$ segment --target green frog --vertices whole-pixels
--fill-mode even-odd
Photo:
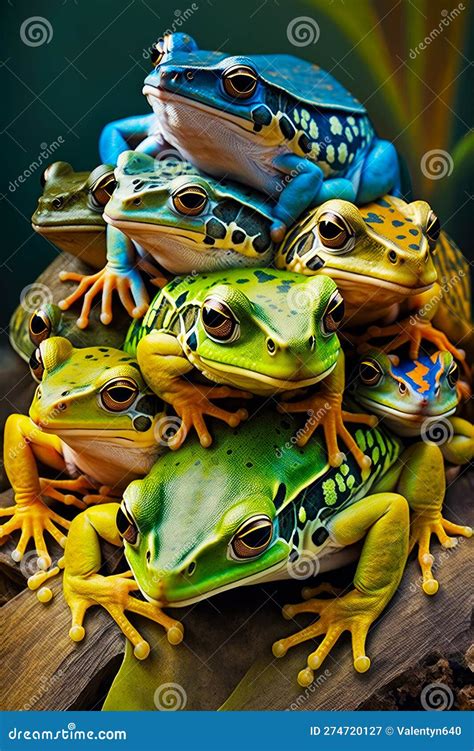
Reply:
[[[456,246],[441,230],[439,219],[425,201],[407,203],[400,199],[387,195],[378,200],[360,207],[343,200],[329,201],[309,212],[290,231],[277,251],[275,262],[277,267],[308,275],[323,274],[335,280],[344,297],[346,308],[345,327],[364,327],[363,335],[351,339],[364,349],[369,347],[373,338],[392,337],[383,350],[392,351],[408,342],[410,358],[417,359],[422,340],[427,340],[440,350],[448,350],[464,363],[464,354],[452,344],[448,336],[465,348],[473,341],[473,329],[469,314],[470,292],[468,264]]]
[[[4,466],[14,491],[16,505],[0,509],[0,517],[13,517],[0,526],[0,538],[20,529],[21,537],[11,557],[17,562],[21,560],[30,539],[34,539],[39,568],[46,569],[51,561],[43,535],[46,531],[60,544],[64,544],[65,532],[59,530],[58,525],[67,530],[71,523],[51,509],[42,499],[48,498],[82,509],[89,503],[97,503],[120,495],[130,481],[148,473],[165,444],[157,442],[156,426],[163,417],[163,404],[148,388],[134,359],[120,350],[105,346],[77,349],[64,337],[51,337],[40,344],[31,360],[32,374],[40,381],[30,408],[29,415],[11,414],[6,421],[4,441]],[[71,479],[44,479],[39,476],[38,462],[56,471],[68,474]],[[75,497],[76,492],[85,497]]]
[[[94,268],[101,268],[105,262],[106,250],[106,226],[102,216],[104,204],[109,198],[114,186],[113,168],[108,165],[101,165],[90,172],[76,172],[69,163],[60,161],[47,166],[42,176],[43,193],[38,201],[38,205],[32,217],[32,228],[61,249],[77,257]]]
[[[253,394],[268,398],[281,393],[286,400],[279,407],[286,412],[310,413],[298,440],[301,445],[305,444],[320,424],[324,429],[330,464],[339,465],[345,457],[338,447],[337,436],[341,437],[362,467],[367,467],[370,461],[359,449],[345,426],[344,422],[358,422],[374,425],[375,417],[343,411],[341,405],[344,388],[344,358],[336,332],[344,316],[344,303],[334,282],[326,276],[306,277],[288,272],[265,269],[232,270],[175,279],[156,296],[142,322],[133,322],[125,342],[125,350],[136,357],[144,377],[152,390],[173,407],[182,423],[169,444],[172,449],[179,449],[192,427],[196,430],[202,445],[207,447],[213,442],[203,416],[213,416],[235,428],[246,416],[245,409],[230,412],[214,405],[212,400],[229,397],[248,397]],[[319,383],[318,392],[306,394],[296,402],[289,399]],[[191,374],[203,375],[207,383],[199,384],[188,380]]]
[[[243,426],[231,432],[216,423],[214,451],[206,452],[193,437],[178,454],[166,453],[146,477],[128,485],[121,504],[112,503],[86,510],[73,521],[65,552],[64,596],[72,614],[71,638],[78,641],[85,637],[84,616],[89,607],[98,604],[106,608],[133,645],[136,658],[144,659],[151,648],[127,619],[125,611],[141,614],[163,625],[172,644],[181,641],[184,629],[162,611],[166,607],[182,607],[236,587],[283,579],[304,579],[337,567],[360,555],[352,590],[333,599],[318,598],[319,593],[337,594],[328,584],[304,591],[304,603],[285,606],[284,615],[291,619],[301,611],[321,616],[315,623],[273,645],[273,654],[281,659],[292,645],[325,636],[297,677],[300,684],[307,687],[343,631],[351,632],[355,670],[365,672],[371,664],[364,645],[369,630],[395,593],[402,576],[410,546],[410,514],[429,525],[434,517],[453,534],[471,534],[469,529],[449,523],[441,517],[442,495],[436,484],[441,468],[430,461],[431,446],[422,443],[424,452],[405,454],[399,437],[379,428],[358,427],[353,434],[360,448],[371,456],[372,464],[364,474],[351,454],[337,469],[329,465],[324,441],[319,436],[302,448],[296,447],[294,426],[286,416],[276,418],[267,406]],[[100,538],[123,548],[130,571],[114,577],[101,576]],[[425,579],[425,592],[434,592],[433,583]],[[139,590],[145,601],[136,599],[131,592]]]
[[[362,204],[388,193],[400,193],[400,173],[397,152],[392,144],[377,137],[364,107],[327,72],[314,64],[289,55],[229,55],[221,51],[199,50],[194,42],[194,46],[169,45],[152,60],[156,70],[146,77],[143,90],[156,116],[155,138],[158,146],[169,144],[200,169],[216,178],[229,177],[257,189],[277,200],[273,210],[272,238],[280,243],[286,230],[306,208],[333,198],[343,198]]]
[[[108,324],[112,319],[112,292],[118,290],[122,302],[126,301],[124,290],[129,287],[134,305],[125,305],[133,317],[140,318],[148,307],[149,298],[136,265],[144,256],[173,274],[199,273],[232,267],[262,266],[270,263],[273,257],[274,246],[270,236],[271,214],[267,200],[255,191],[229,181],[218,181],[201,174],[189,163],[171,157],[159,160],[130,150],[120,155],[115,173],[115,189],[104,210],[104,219],[108,223],[107,250],[107,263],[101,271],[89,276],[73,276],[80,283],[78,289],[61,303],[63,309],[85,295],[80,321],[83,326],[87,322],[92,300],[100,294],[102,298],[102,322]],[[71,275],[63,274],[62,279],[71,279]]]

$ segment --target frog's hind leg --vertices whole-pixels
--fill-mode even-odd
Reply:
[[[397,196],[401,196],[401,180],[399,158],[394,145],[387,141],[375,138],[371,148],[364,161],[361,173],[360,181],[355,199],[356,205],[362,205],[375,200],[388,193]]]
[[[292,618],[298,613],[306,612],[318,615],[319,619],[311,625],[297,633],[274,643],[273,652],[276,657],[283,657],[289,648],[307,640],[324,635],[322,642],[308,657],[307,667],[298,674],[298,681],[303,687],[311,684],[315,670],[319,668],[343,632],[347,630],[351,632],[354,668],[359,672],[365,672],[370,666],[370,661],[365,652],[365,642],[370,626],[382,612],[396,591],[404,569],[408,553],[409,509],[405,498],[395,493],[378,493],[361,500],[338,515],[327,527],[334,542],[341,546],[351,545],[366,537],[354,579],[354,589],[342,596],[331,599],[311,598],[297,605],[287,605],[283,610],[285,617]]]
[[[438,591],[438,581],[434,578],[432,569],[434,558],[430,551],[431,536],[435,535],[444,548],[454,547],[457,543],[456,538],[448,535],[471,537],[472,533],[471,527],[453,523],[443,517],[442,509],[445,493],[445,470],[441,448],[437,445],[421,442],[408,448],[401,457],[400,464],[403,468],[400,474],[396,489],[407,498],[411,511],[410,550],[418,546],[418,559],[423,579],[422,587],[425,594],[432,595]]]

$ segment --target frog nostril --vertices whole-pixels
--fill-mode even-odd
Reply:
[[[135,198],[133,202],[134,205],[137,206],[141,205],[142,202],[140,198]]]
[[[151,551],[149,550],[147,550],[146,555],[146,559],[147,563],[150,563],[151,559]]]
[[[395,250],[390,250],[388,254],[389,261],[394,264],[397,263],[398,257],[398,256]]]
[[[194,561],[192,561],[189,565],[187,569],[187,575],[190,576],[195,572],[196,566],[196,562]]]
[[[315,338],[312,334],[312,336],[310,336],[308,341],[309,345],[311,351],[314,351],[315,347]]]
[[[57,408],[59,411],[65,411],[67,408],[67,404],[63,402],[59,402],[61,403],[58,403]]]
[[[267,341],[267,347],[269,354],[273,355],[276,351],[276,345],[274,341],[270,338]]]

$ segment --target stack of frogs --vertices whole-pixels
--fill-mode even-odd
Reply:
[[[442,516],[447,466],[469,463],[474,454],[474,429],[459,413],[470,392],[468,362],[474,353],[468,265],[425,201],[405,202],[397,154],[392,144],[378,138],[363,106],[326,72],[308,62],[287,55],[235,56],[199,49],[191,37],[176,33],[158,41],[143,91],[154,113],[109,124],[100,135],[101,164],[90,173],[76,172],[65,161],[52,164],[44,173],[44,191],[33,219],[33,228],[88,265],[61,271],[61,282],[76,282],[78,287],[28,315],[20,305],[11,322],[11,344],[27,359],[38,385],[28,416],[12,415],[7,422],[5,465],[15,493],[15,505],[2,511],[1,537],[21,533],[12,557],[19,562],[32,539],[38,555],[38,571],[29,582],[43,603],[52,597],[46,581],[64,568],[63,593],[72,614],[71,639],[83,640],[85,610],[96,604],[104,606],[133,645],[136,658],[147,658],[150,647],[123,613],[138,613],[162,625],[173,645],[183,640],[183,627],[162,609],[183,606],[235,587],[300,575],[309,559],[321,573],[360,555],[351,590],[340,596],[326,584],[304,589],[304,602],[284,608],[286,618],[304,611],[320,616],[306,628],[273,644],[273,654],[280,658],[296,643],[323,637],[297,678],[307,686],[343,631],[351,632],[355,670],[365,672],[370,665],[365,646],[367,631],[397,590],[410,550],[417,549],[424,593],[434,595],[439,587],[432,570],[431,535],[447,548],[472,531]],[[111,577],[102,576],[99,537],[123,548],[130,571]],[[44,532],[65,547],[65,557],[52,567]],[[72,522],[51,508],[50,501],[60,501],[79,510]],[[123,310],[113,311],[113,293],[133,321],[127,331]],[[50,478],[39,477],[38,461],[52,469]],[[89,326],[100,297],[100,320]]]

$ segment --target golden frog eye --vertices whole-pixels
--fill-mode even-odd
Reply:
[[[251,97],[255,92],[257,85],[258,78],[256,72],[248,66],[236,65],[223,72],[223,84],[225,92],[232,98],[247,99]]]
[[[138,386],[134,380],[130,378],[115,378],[106,384],[102,389],[100,393],[100,399],[103,407],[112,412],[119,412],[127,410],[134,402],[139,392]]]
[[[165,52],[165,42],[163,38],[160,38],[153,46],[150,57],[152,65],[156,67],[162,62]]]
[[[273,535],[273,524],[269,517],[263,515],[254,517],[243,524],[232,539],[231,544],[232,554],[239,559],[247,559],[255,557],[264,552],[270,543]]]
[[[52,329],[52,325],[49,317],[44,310],[38,309],[40,310],[35,311],[30,318],[29,325],[29,336],[32,343],[37,347],[38,347],[40,343],[49,337]]]
[[[345,249],[349,241],[353,236],[351,231],[345,221],[338,215],[331,212],[327,212],[322,215],[318,222],[318,231],[321,242],[328,250],[341,250]]]
[[[202,320],[205,331],[209,338],[220,343],[226,342],[227,343],[235,341],[240,336],[240,325],[229,306],[217,299],[213,298],[209,298],[204,301],[201,313]]]
[[[122,503],[117,512],[116,523],[118,531],[121,537],[132,546],[137,543],[139,531],[135,522],[123,504]]]
[[[117,183],[115,178],[113,169],[108,165],[101,165],[93,170],[90,175],[88,180],[90,201],[92,208],[98,208],[102,209],[109,201],[115,188]]]
[[[367,359],[360,363],[359,368],[359,376],[362,383],[368,386],[375,386],[379,384],[383,376],[383,372],[379,363],[375,360],[371,359]]]
[[[39,382],[42,378],[45,370],[40,349],[39,346],[33,353],[30,358],[29,363],[30,370],[35,380]]]
[[[180,214],[193,216],[202,213],[207,203],[208,198],[206,192],[202,187],[189,185],[178,190],[172,197],[174,207]]]
[[[455,388],[459,378],[459,369],[457,363],[453,362],[448,372],[447,376],[447,380],[450,387],[454,389]]]
[[[335,332],[339,327],[344,317],[345,308],[343,298],[339,291],[335,291],[328,302],[326,309],[321,321],[321,327],[323,335],[328,336]]]
[[[439,238],[441,230],[441,227],[439,219],[435,213],[431,211],[428,217],[427,225],[426,230],[426,235],[428,239],[429,245],[433,251]]]

